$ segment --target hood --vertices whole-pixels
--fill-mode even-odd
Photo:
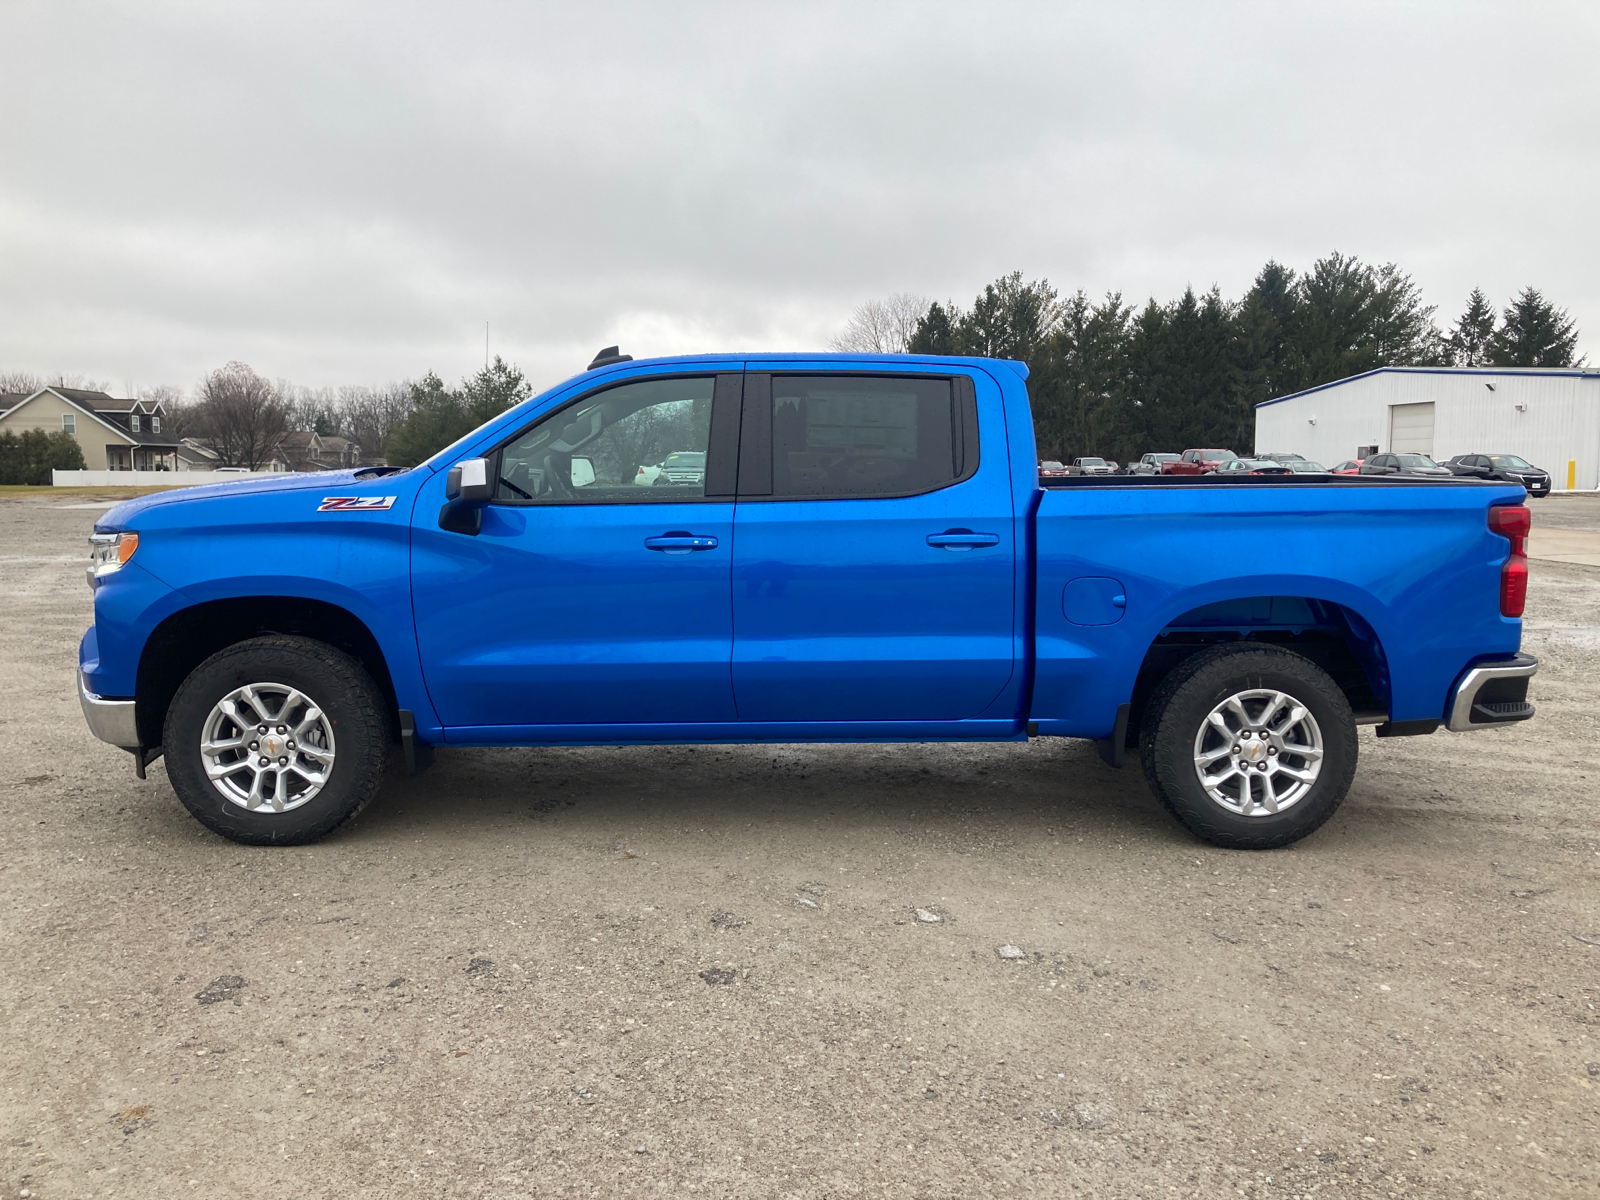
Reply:
[[[202,501],[214,498],[302,490],[316,490],[369,482],[355,480],[358,468],[343,470],[285,474],[267,477],[255,476],[234,481],[171,489],[132,499],[116,506],[101,517],[94,526],[96,532],[116,532],[124,529],[140,515],[158,507]]]

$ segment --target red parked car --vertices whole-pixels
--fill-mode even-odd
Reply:
[[[1187,475],[1196,475],[1214,472],[1221,465],[1238,457],[1233,451],[1225,449],[1187,449],[1178,461],[1161,463],[1162,474]]]
[[[1329,474],[1338,475],[1359,475],[1364,459],[1353,459],[1341,462],[1329,470]]]

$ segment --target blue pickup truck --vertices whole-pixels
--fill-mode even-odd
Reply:
[[[304,474],[187,489],[122,503],[97,522],[90,549],[96,620],[80,645],[79,699],[94,734],[132,752],[139,775],[160,754],[179,800],[212,831],[247,844],[300,844],[328,834],[373,798],[395,742],[413,771],[427,767],[435,747],[758,742],[1020,741],[1037,735],[1094,739],[1113,768],[1134,749],[1159,800],[1199,838],[1233,848],[1281,847],[1319,828],[1344,798],[1357,767],[1357,725],[1374,724],[1379,737],[1483,730],[1533,716],[1526,693],[1537,662],[1519,653],[1529,517],[1522,487],[1465,478],[1085,476],[1040,481],[1024,365],[995,359],[894,356],[719,355],[635,361],[608,348],[585,373],[507,411],[418,467]]]

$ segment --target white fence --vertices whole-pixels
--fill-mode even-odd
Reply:
[[[280,472],[253,471],[119,471],[97,470],[52,470],[52,482],[53,486],[93,486],[184,487],[284,474]]]

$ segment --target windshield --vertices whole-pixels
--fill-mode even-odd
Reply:
[[[1221,461],[1231,459],[1235,457],[1231,451],[1223,450],[1204,450],[1199,453],[1202,461]]]
[[[1395,456],[1400,464],[1407,467],[1434,467],[1438,465],[1429,456],[1420,454],[1401,454]]]
[[[1080,465],[1091,466],[1096,466],[1105,465],[1105,460],[1098,457],[1082,457],[1077,460]]]
[[[676,452],[667,456],[663,465],[689,466],[703,466],[705,461],[705,452]]]
[[[1166,453],[1158,453],[1146,456],[1151,461],[1159,463],[1179,461],[1180,456],[1176,454]]]
[[[1490,456],[1491,462],[1497,467],[1508,467],[1514,469],[1532,469],[1529,463],[1517,456],[1507,455]]]
[[[1326,469],[1320,464],[1311,460],[1298,459],[1288,464],[1295,473],[1323,473]]]

